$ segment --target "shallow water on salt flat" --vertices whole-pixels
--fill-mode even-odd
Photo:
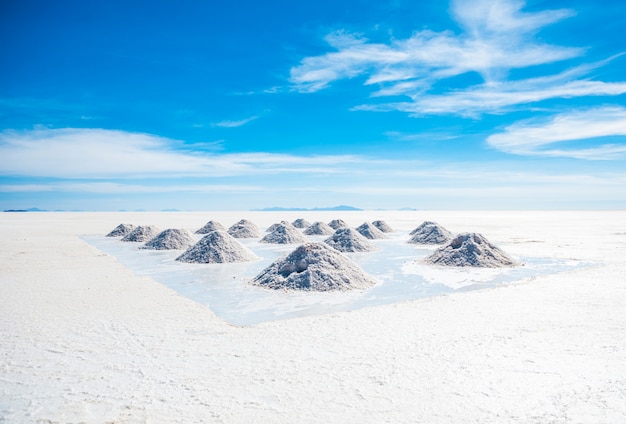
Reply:
[[[246,283],[276,259],[292,251],[298,245],[279,245],[258,243],[258,239],[238,239],[261,259],[252,262],[229,264],[188,264],[174,261],[183,251],[158,251],[138,249],[144,244],[123,242],[116,238],[109,238],[101,236],[84,236],[84,240],[103,252],[113,256],[138,275],[148,276],[174,290],[182,295],[206,306],[218,316],[235,325],[251,325],[265,321],[344,311],[441,295],[461,291],[481,289],[555,273],[578,269],[592,265],[591,263],[567,259],[518,257],[525,265],[520,267],[495,269],[461,268],[450,269],[422,264],[418,261],[431,253],[435,247],[414,245],[406,243],[409,237],[404,233],[393,233],[388,240],[372,240],[379,248],[378,252],[346,254],[365,271],[379,280],[379,284],[366,291],[334,292],[320,293],[275,291],[252,286]],[[309,236],[309,240],[322,242],[327,236]]]

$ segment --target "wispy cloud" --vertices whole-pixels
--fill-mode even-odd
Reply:
[[[247,118],[239,120],[233,120],[235,121],[227,120],[218,122],[211,124],[211,126],[216,127],[229,128],[233,128],[242,126],[259,118],[259,116],[252,116]]]
[[[504,132],[487,137],[487,143],[498,150],[509,153],[521,155],[544,156],[555,156],[594,160],[606,160],[622,158],[626,158],[626,109],[622,107],[601,107],[592,109],[575,111],[556,115],[547,120],[530,120],[522,121],[506,127]],[[574,147],[567,142],[587,141],[586,145],[591,144],[591,147]],[[617,141],[610,143],[602,142],[598,138],[617,137]]]
[[[589,80],[558,81],[552,77],[543,77],[507,82],[494,82],[472,87],[468,89],[437,95],[430,95],[414,96],[413,101],[381,104],[367,104],[356,106],[352,110],[379,111],[399,111],[406,112],[414,116],[448,114],[454,114],[471,117],[476,117],[484,113],[502,113],[519,106],[556,98],[567,98],[587,96],[614,96],[626,93],[626,82],[609,83]]]
[[[156,193],[246,193],[267,191],[267,189],[260,186],[244,185],[214,184],[159,185],[139,184],[133,184],[113,182],[57,182],[46,184],[0,184],[0,192],[8,193],[15,192],[65,192],[111,194]]]
[[[231,154],[221,154],[204,150],[193,150],[193,146],[185,146],[184,150],[180,150],[181,142],[147,134],[101,129],[51,129],[42,128],[29,131],[0,131],[0,174],[64,178],[160,177],[197,176],[213,177],[279,173],[340,173],[345,166],[363,160],[359,157],[346,155],[310,156],[304,157],[285,154],[253,153]]]
[[[452,2],[452,15],[466,31],[462,35],[457,35],[449,31],[439,33],[427,30],[416,32],[406,40],[392,40],[389,44],[371,43],[363,37],[343,32],[337,32],[327,36],[326,41],[338,51],[319,56],[304,58],[300,65],[291,69],[291,81],[299,91],[316,91],[326,87],[335,80],[363,75],[369,75],[366,84],[389,83],[394,87],[397,82],[404,83],[409,80],[427,86],[433,81],[470,72],[477,72],[489,81],[506,70],[553,62],[579,56],[583,53],[582,49],[548,45],[532,40],[532,34],[541,27],[570,16],[574,13],[566,9],[531,14],[520,12],[524,2],[514,0],[488,1],[464,1]]]
[[[524,2],[520,0],[456,0],[451,3],[451,14],[463,30],[461,34],[450,32],[417,31],[408,39],[392,40],[388,43],[373,43],[361,36],[341,31],[328,35],[325,40],[337,51],[318,56],[304,58],[299,65],[291,69],[290,80],[295,90],[302,92],[313,92],[326,88],[336,80],[365,76],[364,84],[378,87],[370,94],[375,97],[407,95],[411,101],[358,105],[355,110],[383,111],[396,110],[418,115],[433,114],[455,114],[467,116],[477,116],[484,113],[499,113],[516,105],[537,102],[548,99],[584,96],[617,95],[626,92],[626,83],[610,83],[583,78],[592,68],[606,63],[577,67],[559,74],[527,79],[508,81],[509,71],[543,65],[580,57],[586,52],[583,48],[550,45],[539,41],[534,35],[544,27],[574,15],[573,11],[567,9],[528,13],[523,11]],[[484,82],[464,90],[447,89],[440,83],[435,94],[433,87],[435,83],[467,73],[479,74]]]

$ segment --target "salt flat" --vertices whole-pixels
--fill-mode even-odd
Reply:
[[[192,422],[355,422],[561,422],[626,423],[626,212],[381,212],[48,213],[2,214],[0,220],[0,416],[3,422],[86,422],[91,423]],[[301,217],[313,222],[342,218],[352,226],[381,218],[397,229],[410,230],[425,220],[434,220],[454,232],[479,232],[514,256],[558,257],[597,263],[592,267],[497,287],[344,312],[275,321],[244,327],[233,326],[200,305],[149,278],[137,276],[115,259],[84,242],[83,235],[105,234],[121,222],[165,228],[198,229],[211,219],[229,226],[244,217],[264,228],[272,223]]]

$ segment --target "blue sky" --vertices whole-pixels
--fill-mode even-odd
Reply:
[[[47,209],[115,210],[126,209],[236,210],[275,206],[310,207],[347,204],[367,209],[589,209],[626,208],[626,45],[623,41],[626,7],[623,1],[468,0],[450,1],[319,1],[314,4],[289,1],[249,1],[109,2],[0,0],[0,209],[37,207]]]

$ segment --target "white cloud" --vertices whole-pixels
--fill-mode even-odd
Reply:
[[[61,183],[37,184],[6,184],[0,185],[0,192],[8,193],[15,192],[65,192],[88,193],[106,194],[161,193],[246,193],[267,191],[266,189],[259,186],[216,184],[209,184],[199,185],[195,184],[181,185],[161,185],[131,184],[112,182],[59,182]]]
[[[413,102],[402,102],[377,104],[373,105],[367,104],[356,106],[352,110],[379,111],[400,111],[409,113],[415,116],[452,113],[464,116],[475,117],[484,113],[501,113],[518,105],[524,105],[554,98],[567,98],[587,96],[614,96],[626,93],[626,82],[607,83],[599,81],[583,80],[577,80],[558,83],[551,78],[546,77],[507,82],[498,82],[472,87],[466,90],[462,90],[440,95],[430,95],[414,96]]]
[[[374,97],[407,96],[410,101],[359,105],[352,110],[383,111],[402,111],[413,115],[448,114],[476,117],[485,113],[502,113],[514,107],[550,99],[589,96],[612,96],[626,93],[626,82],[606,82],[585,78],[590,71],[619,56],[594,64],[579,66],[558,74],[518,80],[507,81],[510,70],[534,67],[580,57],[585,53],[585,49],[546,44],[538,40],[535,34],[544,27],[574,15],[573,11],[564,9],[529,13],[522,10],[525,4],[522,0],[454,0],[451,5],[451,14],[465,32],[458,34],[451,32],[416,31],[409,39],[394,39],[387,43],[373,43],[361,36],[342,32],[331,34],[325,39],[337,51],[318,56],[304,58],[298,66],[292,68],[290,80],[295,90],[303,92],[313,92],[326,88],[334,81],[361,76],[366,78],[363,85],[377,87],[370,95]],[[440,83],[446,79],[468,73],[477,73],[483,78],[484,83],[460,90],[446,88]],[[439,93],[429,93],[434,84],[438,82]]]
[[[487,137],[487,143],[498,150],[512,154],[542,156],[556,156],[595,160],[605,160],[621,158],[626,158],[626,109],[622,107],[602,107],[592,109],[563,113],[552,117],[547,121],[528,120],[516,123],[505,128],[504,132]],[[605,137],[615,137],[619,137],[619,143],[611,143],[597,144],[598,140],[590,140]],[[585,141],[592,147],[573,147],[566,142]],[[558,148],[553,145],[560,144]]]
[[[233,121],[227,120],[214,123],[211,125],[214,127],[233,128],[242,126],[259,118],[259,116],[252,116],[247,118],[239,120]]]
[[[542,27],[571,16],[575,13],[570,10],[555,10],[531,13],[522,12],[525,2],[521,0],[510,0],[506,1],[500,0],[476,0],[472,1],[462,0],[453,0],[451,6],[452,14],[456,19],[469,33],[478,35],[483,34],[508,34],[515,33],[522,34],[538,30]]]
[[[326,87],[333,81],[368,74],[366,84],[387,83],[383,90],[404,94],[412,87],[406,85],[408,80],[414,80],[413,85],[423,86],[433,81],[470,72],[478,72],[488,81],[507,70],[554,62],[579,56],[583,53],[582,49],[548,45],[532,40],[531,34],[541,27],[572,15],[570,11],[565,10],[536,13],[522,13],[523,2],[512,0],[488,1],[482,0],[464,1],[453,2],[453,15],[465,30],[465,34],[457,35],[448,31],[439,33],[427,30],[415,32],[410,38],[403,40],[392,40],[389,44],[371,43],[365,38],[343,32],[331,34],[325,40],[338,51],[319,56],[306,58],[291,70],[291,81],[296,89],[305,92],[317,91]]]
[[[112,130],[67,128],[63,129],[37,129],[29,131],[0,131],[0,175],[38,176],[60,178],[88,178],[145,177],[153,178],[183,176],[201,176],[212,177],[277,173],[339,173],[344,166],[363,160],[353,156],[311,156],[303,157],[284,154],[253,153],[231,154],[220,154],[212,152],[175,149],[181,142],[151,135]]]

